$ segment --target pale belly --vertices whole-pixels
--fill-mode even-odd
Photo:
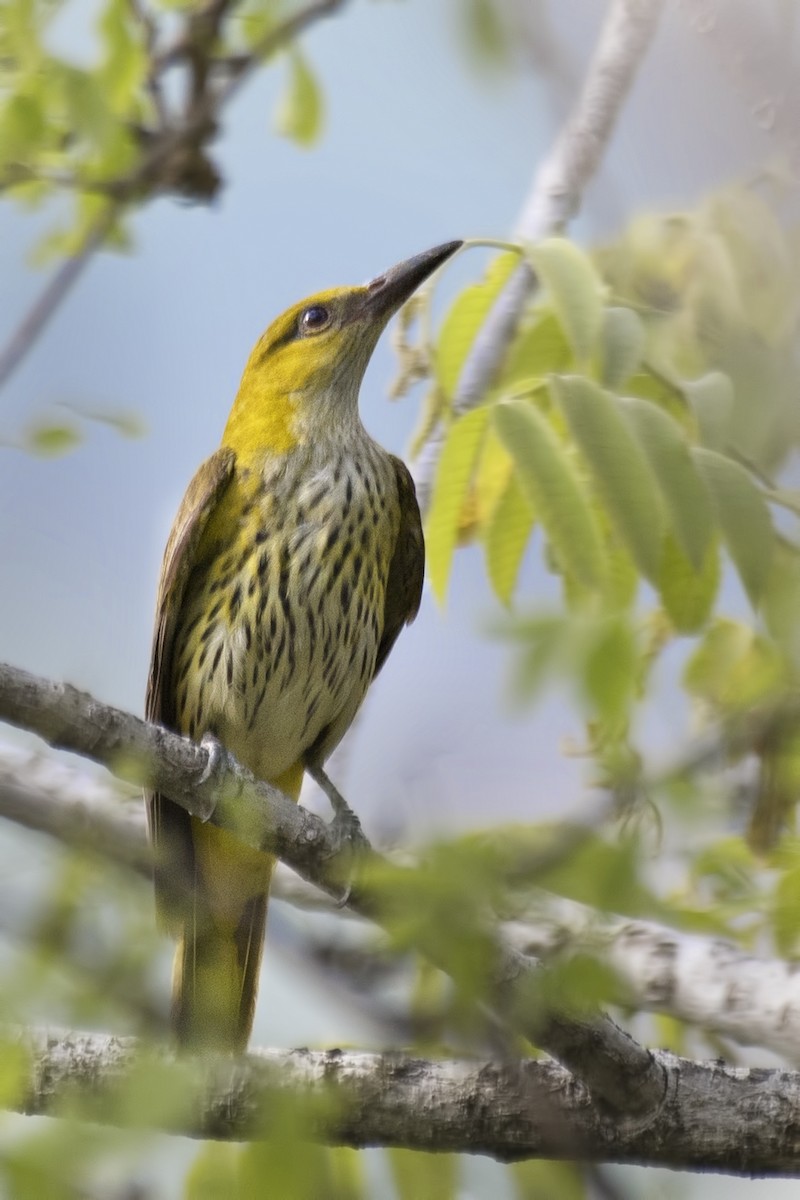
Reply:
[[[302,522],[268,535],[269,513],[236,562],[230,552],[212,560],[186,608],[185,635],[176,638],[175,683],[180,727],[196,739],[212,731],[237,758],[260,778],[273,780],[311,753],[317,761],[324,761],[349,727],[373,677],[382,632],[386,583],[396,530],[389,505],[373,492],[358,495],[358,481],[343,479],[339,494],[329,488],[315,509],[313,479],[299,492]]]

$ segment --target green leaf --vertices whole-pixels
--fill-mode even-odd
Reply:
[[[280,101],[274,117],[274,127],[278,133],[293,140],[303,147],[311,147],[321,134],[323,113],[322,98],[316,79],[307,62],[295,47],[289,53],[290,71],[289,84]]]
[[[208,1141],[203,1144],[201,1149],[195,1157],[184,1183],[183,1200],[226,1200],[239,1195],[238,1182],[238,1166],[240,1154],[239,1147],[223,1142]]]
[[[796,956],[799,930],[798,923],[798,913],[800,913],[800,867],[796,866],[782,873],[776,887],[773,902],[772,921],[773,933],[777,954],[787,958]]]
[[[683,383],[683,390],[695,415],[697,421],[701,443],[709,449],[724,450],[729,442],[730,430],[734,407],[734,393],[730,378],[721,372],[713,371],[698,379]]]
[[[604,568],[598,531],[582,490],[581,484],[564,450],[546,420],[526,401],[512,401],[496,405],[493,411],[495,429],[514,460],[522,489],[530,499],[535,513],[541,521],[562,568],[590,589],[599,586],[604,578]]]
[[[427,562],[431,585],[440,603],[444,603],[458,532],[459,519],[472,477],[476,460],[487,426],[489,415],[489,406],[482,406],[453,421],[448,432],[440,457],[426,527]]]
[[[783,682],[786,668],[776,647],[746,624],[718,617],[706,631],[684,668],[684,683],[690,694],[723,711],[744,709],[774,694]]]
[[[769,509],[761,493],[748,472],[737,463],[711,450],[696,447],[691,453],[709,489],[726,545],[752,603],[757,606],[769,575],[773,551],[774,535]]]
[[[605,309],[603,316],[601,347],[602,363],[602,381],[605,386],[613,390],[622,386],[637,370],[641,361],[645,346],[645,332],[643,323],[637,313],[626,307],[610,307]]]
[[[550,295],[556,313],[580,364],[587,363],[595,349],[603,321],[603,291],[602,284],[590,259],[572,242],[564,238],[554,237],[530,246],[527,253],[538,277]]]
[[[51,422],[35,426],[28,431],[24,444],[26,449],[38,455],[45,457],[59,457],[73,450],[83,440],[80,432],[75,426],[64,423]]]
[[[583,376],[561,376],[552,379],[553,391],[566,417],[573,436],[582,452],[606,506],[614,526],[642,574],[652,581],[658,578],[664,526],[664,514],[652,471],[642,449],[633,435],[614,397]]]
[[[464,363],[478,332],[496,299],[519,260],[518,254],[506,253],[493,259],[482,282],[468,286],[457,297],[442,324],[434,354],[434,367],[437,379],[446,396],[451,400],[455,393]]]
[[[511,1164],[510,1171],[514,1184],[516,1200],[552,1200],[556,1197],[560,1200],[586,1200],[587,1193],[584,1172],[580,1166],[570,1163],[541,1160],[530,1160]]]
[[[485,552],[487,572],[496,595],[503,604],[508,604],[511,600],[526,547],[529,541],[534,521],[534,514],[529,498],[523,491],[516,477],[512,476],[508,481],[504,491],[494,509],[485,532]]]
[[[711,616],[720,581],[720,559],[716,539],[709,542],[701,569],[697,571],[687,558],[673,535],[669,532],[665,539],[658,589],[663,606],[676,630],[686,634],[696,633],[703,627]]]
[[[620,615],[601,622],[594,633],[583,664],[583,681],[587,696],[603,721],[615,727],[627,717],[636,687],[637,655],[635,642],[630,622]]]
[[[646,455],[657,481],[679,543],[684,553],[697,571],[701,568],[714,531],[714,514],[708,491],[696,471],[680,428],[667,414],[650,402],[637,398],[627,398],[621,401],[622,411]]]
[[[459,1158],[452,1154],[429,1154],[390,1147],[386,1152],[390,1166],[398,1200],[454,1200],[458,1194],[458,1184],[460,1172]]]
[[[550,374],[564,372],[573,364],[572,350],[558,319],[552,310],[546,309],[539,312],[533,324],[521,332],[511,346],[502,371],[498,387],[505,392],[519,391],[521,385],[532,380],[546,379]]]
[[[509,56],[509,47],[507,35],[500,18],[498,10],[493,0],[467,0],[462,13],[463,27],[469,49],[477,64],[489,69],[497,70],[502,68],[507,64]]]
[[[0,109],[0,162],[9,162],[19,160],[29,164],[45,131],[45,119],[39,101],[31,95],[17,94],[10,97]]]

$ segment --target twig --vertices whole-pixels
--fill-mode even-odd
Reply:
[[[257,780],[230,757],[214,755],[205,747],[111,707],[68,685],[52,683],[6,665],[0,665],[0,718],[42,736],[50,745],[93,758],[121,777],[161,791],[199,819],[227,828],[248,845],[278,855],[304,877],[338,897],[344,880],[353,880],[351,857],[323,822],[268,784]],[[653,1116],[665,1097],[665,1078],[654,1057],[604,1016],[585,1020],[542,1011],[535,1001],[538,966],[500,943],[491,943],[490,997],[501,1017],[567,1065],[610,1110]],[[392,926],[391,916],[384,911],[379,891],[363,885],[358,872],[349,892],[348,907],[372,920]],[[403,871],[370,851],[364,853],[365,876],[377,877],[371,868],[380,868],[380,877],[403,883]],[[420,949],[447,972],[446,948],[431,930],[429,938],[420,931]],[[408,888],[413,888],[414,874],[408,871]]]
[[[222,84],[213,88],[208,77],[215,60],[204,57],[186,118],[169,126],[157,75],[174,62],[196,50],[189,28],[181,34],[178,42],[155,61],[148,83],[162,129],[150,133],[153,140],[142,160],[126,177],[90,185],[92,190],[105,189],[114,197],[89,231],[76,253],[62,263],[0,353],[0,389],[5,384],[44,329],[97,248],[101,246],[122,208],[135,200],[156,194],[160,190],[188,191],[195,197],[211,197],[219,186],[219,177],[212,164],[203,159],[201,149],[216,133],[216,117],[260,63],[317,20],[338,11],[347,0],[314,0],[267,33],[254,50],[238,59]],[[136,0],[130,0],[134,13],[145,28],[145,42],[151,47],[155,37],[151,18]],[[211,0],[205,15],[212,21],[210,44],[228,0]]]
[[[612,0],[581,92],[572,113],[550,153],[536,173],[533,186],[516,225],[514,240],[530,242],[560,231],[578,210],[584,193],[599,166],[628,93],[655,32],[665,0]],[[537,283],[531,266],[523,262],[513,273],[477,335],[465,363],[452,405],[457,415],[475,407],[485,395],[514,336],[526,303]],[[439,424],[420,454],[415,474],[418,496],[423,512],[427,509],[446,430]]]

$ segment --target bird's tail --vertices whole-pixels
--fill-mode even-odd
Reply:
[[[270,882],[275,860],[239,842],[227,831],[192,819],[195,874],[191,905],[179,937],[173,968],[172,1025],[179,1045],[193,1051],[241,1053],[246,1049],[253,1023],[262,957]]]

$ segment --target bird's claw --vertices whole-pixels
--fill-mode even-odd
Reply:
[[[335,814],[329,826],[335,854],[347,853],[353,862],[371,848],[358,817],[321,767],[310,767],[309,772],[315,781],[328,798]],[[337,900],[337,907],[345,907],[351,896],[354,879],[354,869],[351,864],[350,876],[345,885],[343,893]]]

